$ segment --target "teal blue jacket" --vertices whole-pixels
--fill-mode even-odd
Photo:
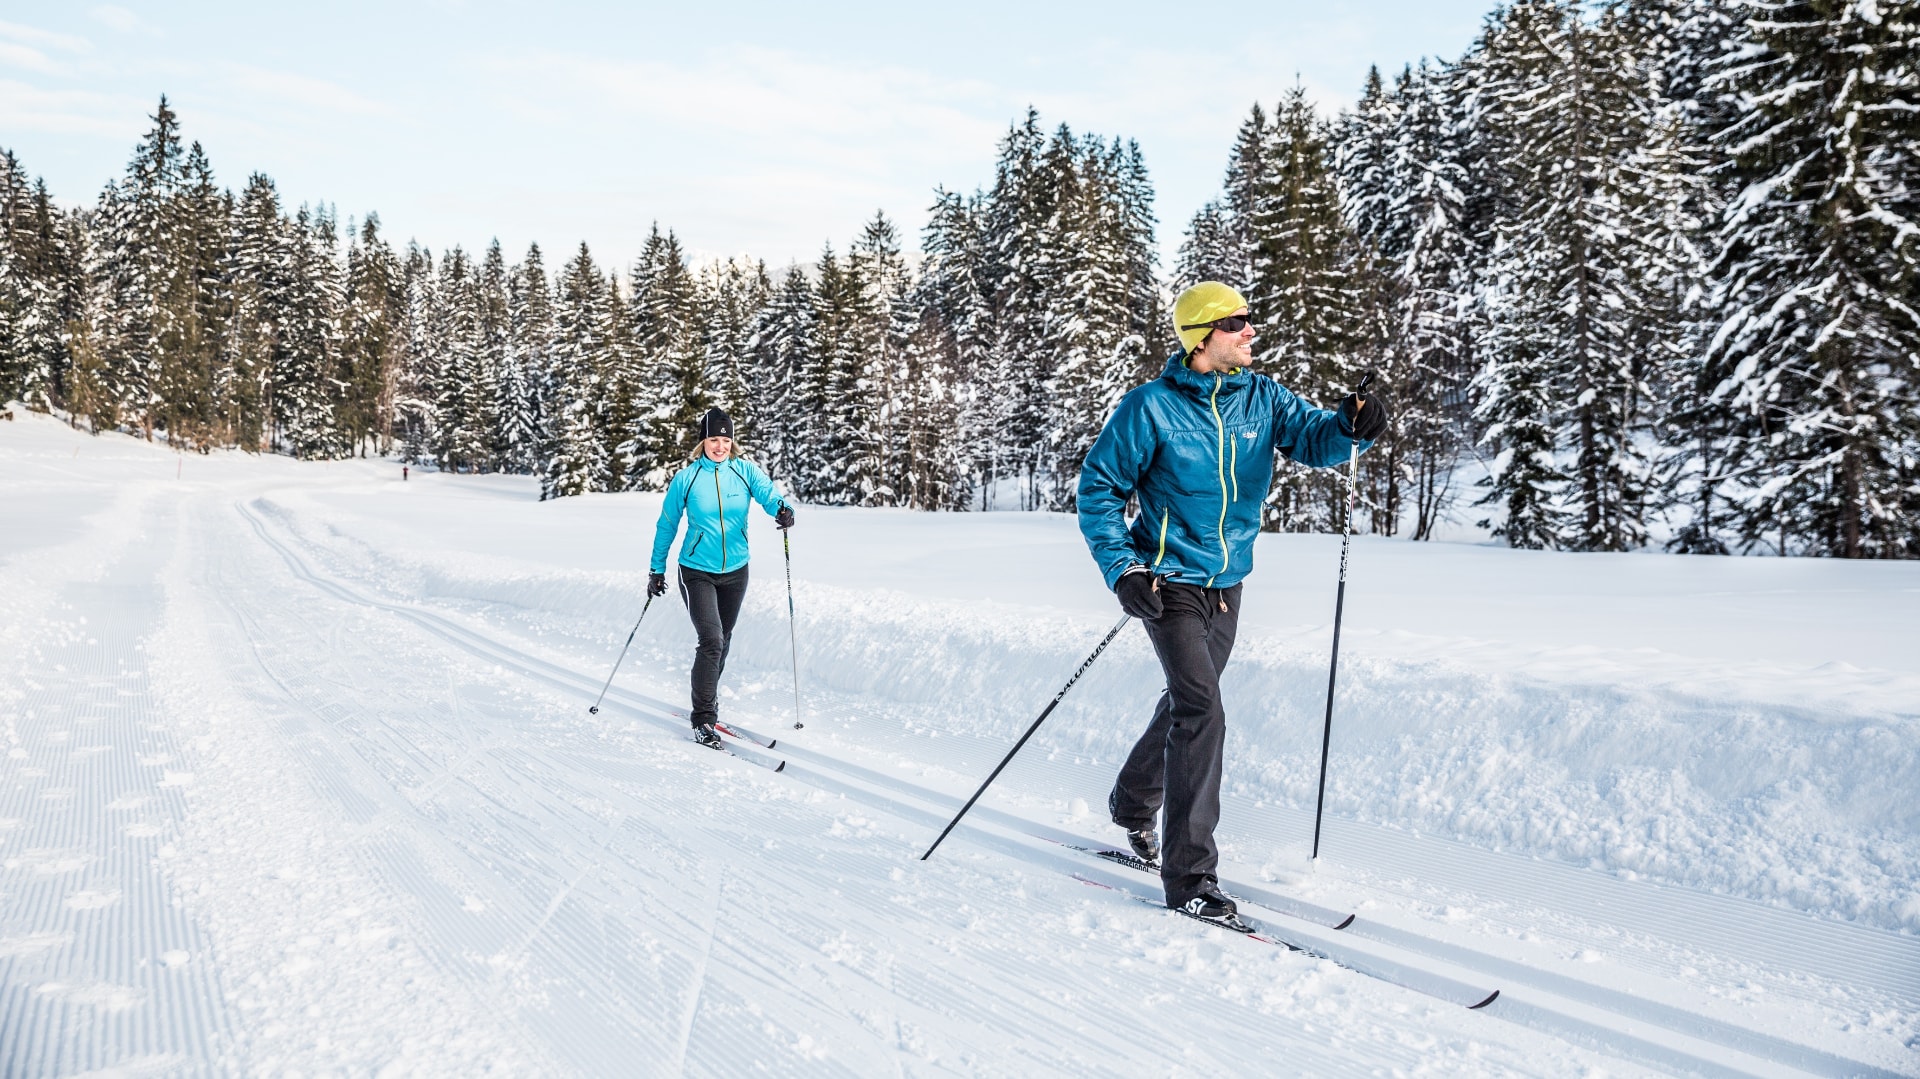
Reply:
[[[678,561],[681,566],[711,573],[725,573],[748,565],[747,519],[750,501],[757,501],[769,515],[776,514],[784,504],[767,475],[753,463],[739,457],[718,463],[703,455],[680,470],[670,482],[656,527],[649,572],[664,573],[668,551],[678,533],[683,515],[688,523],[687,539],[680,546]]]
[[[1105,426],[1082,466],[1076,498],[1080,529],[1110,589],[1131,565],[1146,565],[1156,575],[1201,587],[1226,588],[1240,582],[1252,568],[1252,550],[1273,471],[1276,451],[1303,465],[1323,468],[1347,461],[1351,447],[1370,448],[1371,442],[1352,439],[1339,413],[1310,406],[1271,378],[1240,369],[1228,374],[1197,374],[1186,366],[1184,353],[1170,357],[1161,377],[1126,394]],[[1137,494],[1141,513],[1129,527],[1123,516],[1129,499]]]

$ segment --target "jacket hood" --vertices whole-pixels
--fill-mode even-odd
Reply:
[[[1216,376],[1193,372],[1186,364],[1187,352],[1181,351],[1170,356],[1161,376],[1183,392],[1198,399],[1204,400],[1215,394]],[[1240,367],[1218,376],[1218,394],[1228,396],[1241,391],[1251,384],[1254,376],[1250,368]]]

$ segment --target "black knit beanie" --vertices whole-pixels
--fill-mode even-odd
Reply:
[[[731,417],[723,410],[716,407],[709,410],[702,418],[699,425],[699,438],[703,440],[708,438],[723,436],[730,438],[734,437],[734,426]]]

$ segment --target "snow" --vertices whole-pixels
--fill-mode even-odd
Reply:
[[[1307,863],[1339,538],[1262,536],[1232,667],[1223,874],[1254,902],[1254,917],[1346,964],[1246,941],[1151,908],[1155,881],[1045,842],[1069,836],[1113,844],[1103,797],[1159,686],[1145,635],[1127,626],[962,826],[925,862],[926,844],[1119,616],[1068,516],[802,508],[791,546],[805,730],[795,731],[783,562],[776,532],[755,520],[753,581],[725,679],[724,715],[781,741],[782,773],[693,747],[665,706],[684,707],[692,632],[677,604],[655,603],[598,717],[585,712],[640,610],[657,495],[592,495],[541,504],[525,478],[412,473],[390,463],[178,455],[117,435],[93,438],[22,410],[0,428],[0,1073],[781,1074],[1920,1074],[1920,564],[1582,554],[1358,538],[1352,555],[1322,859]],[[1346,932],[1293,919],[1301,903],[1360,915]],[[1447,1000],[1444,984],[1503,991],[1479,1012]]]

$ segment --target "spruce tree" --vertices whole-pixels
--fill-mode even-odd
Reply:
[[[506,468],[518,473],[544,475],[546,468],[545,454],[554,437],[547,424],[555,388],[552,354],[554,333],[553,302],[539,246],[535,243],[508,277],[508,353],[501,387],[509,399],[503,404],[502,425],[506,443]]]
[[[620,462],[628,489],[662,490],[688,457],[691,437],[700,416],[713,405],[714,396],[706,383],[706,367],[702,355],[695,280],[673,232],[662,235],[656,226],[633,270],[631,370],[614,380],[615,401],[625,401],[626,383],[632,382],[632,411],[616,419],[616,427],[627,439],[626,457]]]
[[[435,403],[435,454],[442,468],[463,472],[488,471],[491,466],[497,389],[494,370],[487,361],[482,295],[478,269],[457,245],[442,255],[436,288],[433,335],[442,375]]]
[[[970,508],[976,495],[984,496],[985,479],[990,475],[999,416],[997,386],[993,381],[993,316],[987,284],[979,196],[971,200],[939,189],[922,240],[923,258],[916,302],[923,314],[923,325],[915,329],[918,352],[932,382],[923,386],[916,380],[912,482],[913,498],[927,508]]]
[[[1920,256],[1920,123],[1910,102],[1920,35],[1911,5],[1858,0],[1816,0],[1787,4],[1740,3],[1742,22],[1730,53],[1706,82],[1709,93],[1742,106],[1713,137],[1734,190],[1712,236],[1711,282],[1703,306],[1709,333],[1695,390],[1718,411],[1725,463],[1716,467],[1732,530],[1742,548],[1849,557],[1913,557],[1920,549],[1920,420],[1912,403],[1920,386],[1920,330],[1915,313],[1916,256]]]
[[[339,353],[345,397],[340,417],[343,434],[364,457],[370,447],[375,453],[387,453],[392,440],[393,388],[404,351],[402,324],[406,300],[401,264],[392,249],[379,234],[379,215],[369,212],[347,251]]]
[[[220,398],[223,381],[220,360],[230,319],[231,295],[221,274],[230,227],[228,198],[214,186],[211,167],[199,142],[192,143],[185,157],[180,183],[170,198],[169,250],[163,256],[170,267],[157,300],[156,378],[154,411],[172,446],[202,450],[227,441],[221,420]]]
[[[812,497],[807,478],[814,472],[819,414],[809,396],[808,373],[814,368],[810,353],[814,343],[815,311],[813,289],[801,267],[790,266],[755,321],[745,352],[753,374],[747,381],[749,396],[747,410],[755,419],[756,457],[769,472],[791,486],[801,498]]]
[[[1501,169],[1485,367],[1477,380],[1478,412],[1501,451],[1485,502],[1505,503],[1507,518],[1495,531],[1516,546],[1566,546],[1582,550],[1629,550],[1645,542],[1649,463],[1643,450],[1648,428],[1646,359],[1659,341],[1679,335],[1678,320],[1662,311],[1661,290],[1673,273],[1653,238],[1661,207],[1642,196],[1647,180],[1635,166],[1655,136],[1659,103],[1636,73],[1635,45],[1612,6],[1589,20],[1574,0],[1529,0],[1516,4],[1490,26],[1485,47],[1484,113],[1478,122]]]
[[[1379,227],[1378,250],[1394,283],[1395,320],[1391,332],[1400,362],[1392,383],[1394,418],[1393,446],[1412,512],[1410,539],[1429,540],[1452,500],[1452,479],[1465,436],[1464,387],[1472,373],[1477,332],[1476,273],[1485,253],[1467,218],[1472,181],[1463,157],[1459,96],[1452,68],[1433,69],[1424,63],[1396,81],[1393,139],[1386,172],[1389,203]]]
[[[843,368],[833,380],[847,399],[832,407],[844,430],[845,459],[839,481],[852,505],[895,505],[904,486],[899,474],[902,458],[899,437],[897,395],[904,390],[900,369],[910,331],[906,305],[910,281],[893,224],[882,214],[877,214],[849,249],[847,268],[849,309],[843,312],[845,330],[835,357]]]
[[[163,96],[152,119],[154,125],[138,146],[123,178],[104,191],[98,206],[88,274],[91,285],[88,309],[90,352],[99,362],[92,377],[99,384],[90,411],[95,429],[129,424],[151,439],[155,420],[160,358],[160,335],[165,331],[162,299],[176,291],[175,195],[180,185],[182,164],[178,119]]]
[[[1261,370],[1309,400],[1322,395],[1336,396],[1357,381],[1372,334],[1374,312],[1366,278],[1372,268],[1342,214],[1326,124],[1318,118],[1302,87],[1296,87],[1275,111],[1262,173],[1253,187],[1250,229],[1253,245],[1252,284],[1246,295],[1260,330]],[[1263,514],[1263,527],[1272,530],[1334,530],[1344,503],[1344,482],[1329,472],[1284,466],[1276,470]]]
[[[556,284],[552,354],[553,399],[548,423],[551,434],[542,481],[542,499],[577,495],[610,489],[612,480],[611,460],[596,407],[603,394],[601,361],[610,348],[609,280],[596,267],[585,242],[564,267]]]
[[[340,286],[335,248],[337,237],[330,212],[302,207],[291,221],[282,222],[274,255],[277,264],[267,296],[277,334],[272,354],[272,409],[279,447],[299,458],[332,458],[346,455],[351,448],[337,421],[338,387],[333,319],[339,305]]]

